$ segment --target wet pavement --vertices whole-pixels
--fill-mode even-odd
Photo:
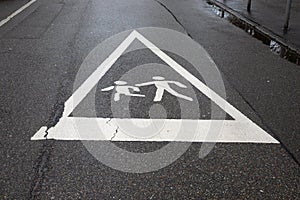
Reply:
[[[283,28],[285,20],[285,16],[286,0],[279,0],[275,1],[271,0],[252,0],[251,10],[249,13],[247,10],[247,1],[225,0],[217,0],[220,2],[233,9],[241,14],[245,17],[255,22],[268,29],[278,36],[279,36],[285,40],[287,44],[292,45],[298,49],[299,52],[300,48],[300,22],[299,24],[300,16],[300,2],[294,0],[292,3],[291,14],[290,19],[289,28],[286,33]]]
[[[299,109],[300,90],[295,86],[300,85],[300,67],[273,54],[268,47],[231,24],[215,15],[205,0],[176,1],[172,0],[155,1],[147,0],[59,0],[47,1],[40,0],[0,28],[0,164],[0,199],[223,199],[297,199],[300,195],[299,186],[300,138]],[[144,27],[160,27],[179,31],[190,37],[204,48],[218,67],[223,78],[226,91],[227,101],[280,142],[280,144],[226,143],[217,143],[209,155],[204,158],[200,157],[200,150],[205,143],[194,142],[182,156],[170,165],[159,170],[146,173],[131,173],[114,169],[97,159],[82,141],[67,141],[55,140],[31,141],[30,138],[43,126],[54,126],[59,118],[65,102],[73,93],[73,88],[80,66],[93,49],[110,37],[124,31]],[[148,50],[140,50],[127,53],[121,56],[112,67],[107,76],[98,83],[96,91],[95,105],[98,117],[111,117],[111,110],[103,106],[105,102],[111,102],[111,95],[100,90],[112,85],[114,80],[133,67],[148,63],[163,63]],[[147,153],[165,146],[167,142],[112,142],[113,144],[130,152]],[[152,107],[152,102],[133,100],[130,106],[133,116],[146,118],[144,110],[135,108],[143,103],[144,108]],[[198,92],[197,97],[204,119],[210,118],[208,110],[211,102]],[[192,66],[187,59],[169,54],[174,59],[197,77],[196,70],[202,66]],[[162,103],[168,111],[179,103],[171,96],[167,96]],[[133,78],[148,78],[136,82],[130,79],[127,82],[133,84],[149,82],[151,78],[150,74],[141,74]],[[73,115],[83,109],[88,113],[88,97],[74,111]],[[148,95],[153,99],[154,93],[153,88],[141,88],[141,92]],[[176,77],[162,68],[159,75],[169,78]],[[168,117],[176,119],[180,113],[171,110]],[[166,154],[159,157],[163,164],[170,154]],[[114,161],[113,152],[103,151]],[[102,147],[106,147],[106,141],[97,143]],[[175,80],[188,85],[180,77]],[[136,164],[135,160],[128,159],[132,166]],[[155,112],[157,118],[161,117],[160,112]],[[179,141],[176,145],[186,145]],[[184,94],[190,96],[191,90]],[[80,112],[85,117],[89,114]],[[85,70],[86,75],[91,72]]]

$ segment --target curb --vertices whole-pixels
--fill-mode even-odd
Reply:
[[[281,37],[267,28],[248,18],[236,11],[222,3],[216,0],[206,0],[207,3],[216,7],[220,9],[222,13],[220,17],[223,18],[225,17],[224,12],[225,12],[229,15],[228,20],[234,25],[244,30],[254,37],[262,41],[264,44],[269,45],[272,50],[281,57],[300,66],[300,49],[292,44],[289,44]]]

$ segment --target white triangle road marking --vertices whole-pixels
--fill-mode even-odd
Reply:
[[[202,82],[189,72],[138,32],[135,29],[112,53],[83,83],[65,103],[65,108],[62,117],[56,126],[51,128],[47,132],[47,137],[45,135],[46,127],[42,127],[30,140],[52,139],[59,140],[102,140],[125,141],[175,141],[198,142],[213,142],[236,143],[280,143],[233,106],[208,87]],[[87,95],[135,39],[140,41],[156,55],[187,80],[195,87],[220,107],[227,113],[235,119],[233,120],[202,120],[170,119],[119,119],[72,117],[68,117],[74,109]],[[117,125],[121,122],[122,124],[143,123],[148,124],[154,121],[165,124],[158,134],[148,138],[136,138],[128,136],[124,130]],[[217,137],[211,137],[207,134],[212,125],[216,125],[221,127]],[[78,127],[84,130],[84,134],[78,132]],[[197,129],[190,129],[187,127],[197,127]],[[136,132],[134,135],[138,135]]]

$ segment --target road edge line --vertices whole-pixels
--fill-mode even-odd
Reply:
[[[37,1],[38,0],[32,0],[30,1],[21,7],[17,10],[15,11],[6,18],[1,21],[0,22],[0,27],[4,25],[17,15],[27,8],[31,5]]]

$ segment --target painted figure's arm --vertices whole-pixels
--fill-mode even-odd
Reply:
[[[129,87],[134,90],[132,91],[138,92],[141,90],[137,87],[133,86]]]
[[[179,82],[175,81],[169,81],[175,84],[179,87],[183,88],[187,88],[187,86]]]
[[[145,86],[155,84],[154,82],[145,82],[147,83],[136,84],[134,85],[140,87],[141,86]]]
[[[109,91],[115,88],[113,87],[115,86],[109,86],[109,87],[101,89],[101,91]]]

